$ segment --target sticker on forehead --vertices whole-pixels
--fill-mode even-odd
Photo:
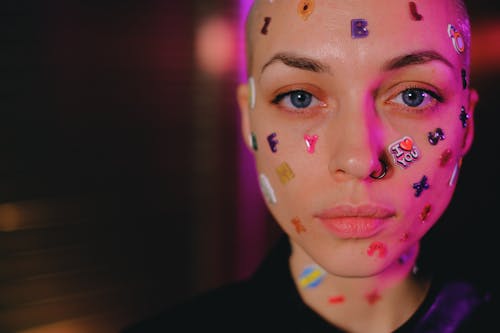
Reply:
[[[248,80],[249,94],[249,106],[252,111],[255,107],[256,101],[255,84],[255,81],[253,77],[250,77]]]
[[[423,16],[422,15],[418,13],[416,3],[412,1],[410,3],[409,1],[410,12],[412,16],[413,19],[417,21],[421,21],[423,18]]]
[[[264,174],[260,174],[259,179],[260,187],[263,194],[267,202],[271,204],[276,204],[277,200],[273,189],[270,183],[268,178]]]
[[[305,288],[313,288],[319,286],[323,280],[326,274],[326,272],[320,267],[316,265],[310,265],[312,266],[307,266],[300,275],[299,278],[299,283],[300,287]]]
[[[268,29],[268,27],[271,21],[271,17],[265,17],[264,20],[264,24],[261,30],[261,33],[265,35],[267,35]]]
[[[364,19],[352,19],[351,22],[351,37],[356,39],[357,38],[364,38],[368,36],[369,32],[367,28],[368,24],[368,22]]]
[[[419,159],[420,155],[420,151],[414,143],[413,138],[406,136],[401,139],[394,142],[388,148],[389,153],[392,155],[393,159],[395,165],[399,166],[404,169],[408,167],[414,162]]]
[[[314,0],[300,0],[297,9],[298,14],[304,19],[302,20],[307,20],[314,10]]]
[[[293,171],[289,165],[285,162],[283,162],[276,170],[277,173],[282,184],[286,184],[287,183],[295,177],[295,175]]]
[[[452,25],[450,23],[448,26],[448,35],[452,40],[453,45],[456,51],[460,54],[464,52],[465,50],[465,43],[461,33]]]

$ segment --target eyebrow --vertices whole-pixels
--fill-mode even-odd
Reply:
[[[330,69],[328,65],[321,62],[317,60],[311,58],[300,56],[290,53],[282,52],[274,55],[267,63],[263,65],[261,73],[270,65],[276,62],[281,62],[286,65],[295,68],[312,72],[319,73],[329,73]]]
[[[433,61],[439,61],[451,68],[454,68],[453,64],[438,52],[431,50],[416,52],[396,57],[386,62],[383,67],[384,71],[394,70],[413,65],[424,64]],[[317,60],[310,58],[296,55],[291,53],[283,52],[275,54],[267,63],[265,63],[262,68],[261,73],[270,65],[276,62],[281,62],[286,65],[295,68],[317,73],[331,73],[329,66]]]
[[[453,64],[443,56],[437,52],[432,50],[431,50],[412,53],[397,57],[386,62],[383,68],[386,72],[387,71],[398,69],[408,66],[422,64],[437,60],[443,63],[449,67],[454,68]]]

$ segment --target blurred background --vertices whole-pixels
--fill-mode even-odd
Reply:
[[[250,0],[175,1],[163,0],[78,1],[74,0],[36,1],[6,0],[0,7],[0,333],[116,332],[124,326],[204,290],[250,275],[280,233],[268,214],[259,193],[249,152],[243,146],[235,97],[236,84],[244,80],[241,23]],[[473,29],[472,84],[478,88],[481,97],[476,113],[476,140],[469,156],[465,158],[455,201],[446,221],[453,221],[453,235],[462,241],[459,259],[451,259],[445,264],[462,265],[470,271],[481,271],[486,282],[494,284],[498,249],[492,229],[498,222],[498,139],[494,135],[499,125],[500,61],[500,5],[492,1],[469,1]]]

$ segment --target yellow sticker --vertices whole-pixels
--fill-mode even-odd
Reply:
[[[295,176],[290,166],[285,162],[283,162],[276,170],[277,173],[282,184],[286,184],[287,183],[295,177]]]

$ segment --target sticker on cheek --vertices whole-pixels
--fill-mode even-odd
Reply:
[[[299,283],[300,287],[305,288],[313,288],[319,286],[323,280],[326,274],[326,272],[320,267],[316,265],[313,265],[306,267],[300,275],[299,278]]]
[[[406,136],[392,143],[388,148],[389,153],[392,155],[393,159],[395,165],[399,166],[404,169],[408,167],[414,162],[420,158],[420,152],[414,143],[413,138]]]
[[[446,149],[441,155],[440,160],[440,164],[439,162],[440,167],[443,167],[447,165],[453,155],[453,153],[451,149]]]
[[[256,135],[253,133],[250,134],[250,140],[249,138],[250,144],[251,146],[254,151],[258,151],[258,144]]]
[[[276,204],[277,200],[273,189],[268,178],[263,174],[260,174],[259,179],[260,187],[263,194],[267,202],[271,204]]]
[[[417,21],[421,21],[423,18],[423,16],[422,15],[418,13],[417,7],[415,2],[411,1],[410,3],[409,1],[410,12],[413,19]]]
[[[457,53],[462,54],[465,50],[465,43],[463,38],[461,34],[453,25],[449,24],[448,25],[448,35],[451,39],[454,47]]]
[[[422,210],[420,214],[419,213],[419,217],[422,223],[424,223],[430,214],[432,207],[430,204],[427,204]]]
[[[248,80],[249,94],[249,106],[252,111],[255,107],[256,101],[255,84],[255,81],[253,77],[250,77]]]
[[[268,27],[271,21],[271,17],[265,17],[264,20],[264,24],[261,30],[261,33],[265,35],[267,35],[268,31]]]
[[[303,232],[306,232],[306,229],[301,222],[299,218],[296,217],[292,219],[292,223],[294,226],[297,233],[299,234]]]
[[[441,128],[437,128],[434,132],[429,132],[428,135],[428,140],[431,145],[437,145],[440,140],[444,140],[445,138],[445,136],[443,131]]]
[[[284,162],[276,169],[276,171],[282,184],[286,184],[287,183],[295,177],[295,175],[292,170],[288,163]]]
[[[418,182],[413,184],[413,188],[415,191],[415,197],[420,197],[423,191],[429,189],[430,187],[429,183],[428,185],[428,180],[427,176],[424,175],[420,181]]]
[[[271,133],[267,138],[270,148],[273,153],[276,153],[277,151],[277,146],[279,142],[276,138],[277,136],[277,134],[275,133]]]
[[[356,39],[359,38],[364,38],[368,36],[369,32],[367,28],[368,24],[368,22],[364,19],[352,19],[351,22],[351,37]]]
[[[458,174],[462,164],[462,158],[460,158],[458,162],[456,164],[453,171],[449,181],[449,186],[451,187],[455,185],[456,184],[456,180],[458,176]]]
[[[307,20],[314,10],[314,0],[301,0],[298,5],[297,10],[298,14],[302,17],[303,20]]]
[[[460,119],[462,123],[462,127],[465,128],[467,127],[470,116],[466,111],[465,107],[463,106],[462,105],[459,119]]]
[[[367,254],[370,256],[373,256],[377,251],[378,253],[378,257],[381,258],[385,257],[387,253],[387,248],[385,244],[381,242],[377,241],[375,241],[370,244],[367,250]]]
[[[462,82],[462,86],[464,90],[466,89],[468,84],[467,81],[467,73],[465,69],[462,69],[461,72]]]
[[[307,152],[312,154],[313,153],[315,152],[315,148],[318,138],[319,138],[318,135],[313,135],[311,136],[307,134],[303,136],[306,144],[306,148]]]

